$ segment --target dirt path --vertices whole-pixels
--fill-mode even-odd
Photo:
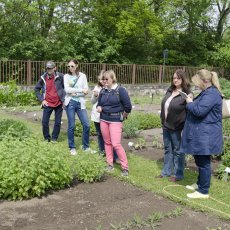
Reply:
[[[90,184],[78,183],[71,187],[64,190],[55,191],[40,199],[34,198],[29,200],[13,202],[4,201],[0,201],[0,230],[98,230],[123,229],[118,228],[119,224],[124,225],[136,216],[142,217],[143,220],[147,220],[148,216],[156,212],[162,212],[165,214],[174,210],[178,207],[183,209],[182,215],[177,215],[173,217],[166,217],[154,228],[158,230],[167,230],[171,229],[184,230],[199,230],[216,229],[221,226],[221,230],[230,230],[230,223],[220,219],[210,214],[198,212],[147,191],[144,191],[132,185],[111,176],[106,176],[102,182]],[[154,157],[162,158],[162,150],[151,152],[146,149],[146,153],[142,155],[152,160],[151,156],[155,153]],[[145,132],[145,137],[149,144],[151,143],[151,132]],[[135,227],[131,228],[132,230],[139,229],[153,229],[149,227],[138,228],[138,223]],[[160,134],[161,130],[154,130],[154,135]],[[33,113],[25,119],[33,120]],[[127,149],[127,142],[131,140],[124,140],[124,144]],[[116,228],[112,228],[110,224],[113,224]],[[23,113],[21,117],[25,116]]]
[[[176,207],[181,206],[164,198],[157,196],[150,192],[147,192],[112,177],[106,177],[103,182],[91,184],[85,184],[81,183],[67,189],[55,192],[41,199],[35,198],[27,201],[7,202],[5,201],[1,203],[0,208],[1,213],[0,218],[0,229],[3,230],[42,230],[90,230],[102,229],[112,229],[110,224],[117,226],[121,223],[125,224],[130,220],[136,216],[147,218],[151,213],[160,212],[166,213],[175,210]],[[229,229],[226,222],[207,214],[190,210],[190,209],[182,207],[184,213],[180,216],[163,219],[155,229],[162,230],[174,229],[181,230],[204,230],[208,227],[213,228],[221,227],[222,230]],[[147,227],[145,229],[151,229]]]

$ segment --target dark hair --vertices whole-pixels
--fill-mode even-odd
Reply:
[[[100,81],[99,79],[101,78],[102,80],[103,74],[105,71],[106,70],[101,70],[99,75],[98,76],[98,85],[99,87],[103,87],[103,85]]]
[[[190,87],[190,83],[186,76],[185,71],[182,69],[175,69],[177,70],[173,73],[175,74],[175,72],[177,76],[182,79],[182,83],[181,86],[184,92],[188,94],[191,86]],[[174,89],[175,91],[176,87],[173,82],[173,76],[172,78],[171,87],[173,91]]]
[[[77,64],[76,72],[79,72],[80,68],[79,67],[79,61],[75,59],[71,59],[67,62],[70,63],[68,62],[73,62],[76,66]],[[72,73],[69,69],[68,72],[68,74],[72,75]]]

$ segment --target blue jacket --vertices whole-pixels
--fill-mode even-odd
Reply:
[[[204,90],[196,97],[192,103],[188,103],[186,107],[188,111],[182,135],[182,139],[181,143],[180,152],[195,155],[204,155],[221,154],[223,149],[222,123],[222,96],[216,87],[212,86]]]
[[[122,118],[122,114],[125,110],[126,113],[130,113],[132,108],[131,101],[130,103],[130,98],[125,88],[123,87],[118,86],[118,92],[116,87],[116,89],[102,89],[99,95],[98,101],[98,105],[96,106],[100,106],[102,107],[102,111],[100,114],[100,119],[112,122],[117,122],[124,121],[120,118]]]
[[[45,81],[47,76],[47,72],[45,72],[41,77],[37,83],[34,89],[37,99],[42,102],[44,100],[46,92],[46,81]],[[55,72],[55,86],[59,97],[62,102],[64,102],[65,96],[64,85],[63,74],[58,72]]]

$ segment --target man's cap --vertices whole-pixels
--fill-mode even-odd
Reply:
[[[46,64],[46,68],[51,69],[55,67],[56,66],[54,62],[52,61],[48,61]]]

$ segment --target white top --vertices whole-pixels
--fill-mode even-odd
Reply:
[[[85,95],[83,92],[84,89],[88,90],[88,84],[87,79],[85,74],[79,71],[78,76],[74,75],[66,74],[64,76],[64,88],[66,93],[64,105],[65,104],[66,107],[68,105],[70,100],[72,99],[81,103],[81,109],[86,109],[85,100]],[[77,82],[73,87],[73,85],[77,78],[78,78]]]
[[[91,97],[91,102],[93,105],[91,113],[91,120],[98,123],[100,122],[100,112],[99,114],[96,110],[96,107],[98,103],[98,98],[99,94],[96,98],[94,95],[94,92]],[[99,93],[101,90],[103,88],[97,85],[95,86],[93,91],[97,91]]]
[[[167,117],[169,105],[171,102],[174,96],[172,95],[166,100],[165,105],[165,109],[164,107],[165,111],[165,120]]]

